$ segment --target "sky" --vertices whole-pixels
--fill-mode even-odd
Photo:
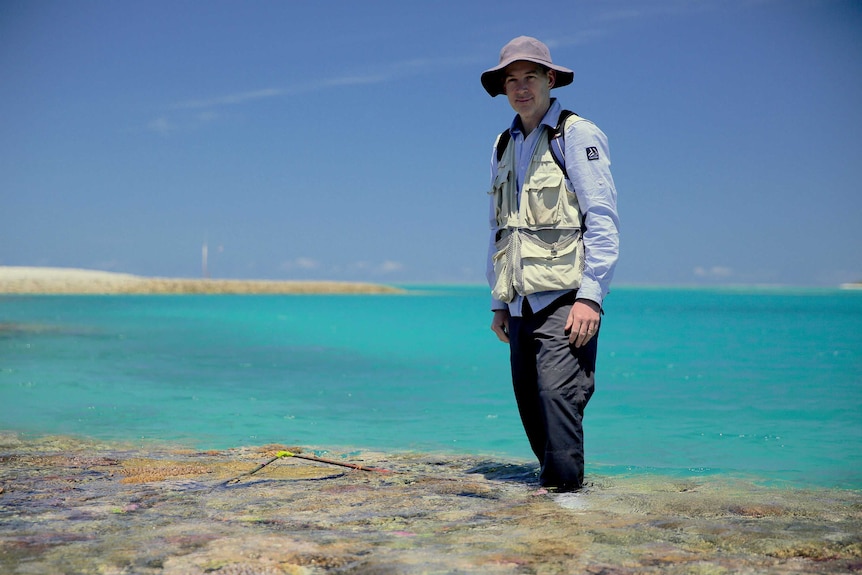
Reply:
[[[500,48],[514,36],[531,35],[548,43],[554,62],[575,70],[574,83],[551,92],[566,107],[595,122],[608,136],[621,221],[621,254],[614,285],[749,285],[833,286],[862,279],[862,3],[857,0],[687,0],[449,1],[252,1],[0,0],[0,266],[78,267],[151,276],[201,277],[203,244],[207,245],[207,273],[213,278],[370,281],[381,283],[483,283],[488,236],[488,194],[492,142],[514,117],[505,97],[490,98],[478,82],[481,72],[497,64]]]

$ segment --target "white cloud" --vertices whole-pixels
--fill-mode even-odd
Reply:
[[[247,102],[281,96],[285,94],[285,90],[274,88],[269,88],[260,90],[240,92],[206,99],[190,100],[178,103],[173,106],[174,109],[195,109],[219,107],[220,106],[241,104]]]
[[[703,267],[699,266],[694,268],[693,272],[696,277],[712,279],[726,279],[733,276],[734,274],[733,270],[729,267],[721,266]]]
[[[219,118],[219,114],[211,110],[205,110],[197,114],[198,121],[202,123],[208,123],[214,121]]]
[[[213,122],[217,120],[221,115],[213,110],[205,109],[191,116],[185,116],[174,113],[174,117],[170,118],[166,116],[162,116],[150,121],[147,125],[147,129],[160,135],[165,137],[173,133],[192,130]]]
[[[372,75],[348,75],[326,79],[314,84],[308,85],[305,91],[310,91],[322,88],[356,85],[363,85],[379,83],[388,80],[387,76],[380,74]]]
[[[639,18],[644,16],[645,12],[639,8],[620,8],[618,9],[613,9],[602,12],[595,19],[599,21],[607,21],[630,20]]]
[[[281,87],[273,87],[255,90],[237,92],[224,95],[178,102],[170,107],[175,110],[188,109],[206,109],[243,104],[256,101],[346,86],[384,83],[400,77],[422,73],[432,68],[450,68],[454,66],[473,65],[478,61],[474,58],[459,57],[452,58],[416,58],[386,63],[376,67],[368,66],[373,69],[366,74],[347,73],[311,81],[307,83]]]
[[[170,107],[175,110],[210,110],[221,107],[240,105],[251,102],[284,97],[297,94],[317,91],[332,87],[381,83],[387,80],[392,76],[385,74],[373,74],[361,75],[352,74],[323,79],[300,85],[280,88],[269,88],[251,91],[246,91],[200,99],[181,101]]]
[[[315,79],[299,84],[242,91],[207,97],[178,101],[167,107],[168,113],[153,120],[147,126],[148,130],[164,136],[180,131],[194,130],[208,124],[212,124],[229,115],[218,111],[227,107],[243,105],[267,100],[342,88],[346,86],[356,86],[388,83],[401,78],[425,73],[432,69],[447,69],[464,66],[475,66],[480,62],[479,58],[464,56],[434,58],[414,58],[364,66],[365,71],[358,73],[351,70],[339,75]],[[581,43],[570,38],[563,43]]]
[[[174,125],[165,117],[161,117],[151,121],[148,125],[148,129],[161,135],[166,136],[176,129]]]
[[[320,267],[319,262],[313,259],[304,257],[299,257],[291,260],[283,262],[280,266],[281,269],[287,271],[298,269],[307,270],[316,269]]]
[[[400,271],[404,269],[404,265],[400,262],[389,260],[387,260],[377,264],[366,261],[357,261],[350,264],[348,268],[353,271],[360,271],[375,274],[385,274]]]
[[[308,258],[297,258],[296,263],[297,266],[304,269],[315,269],[319,267],[319,263],[315,260]]]
[[[384,273],[399,271],[403,269],[404,267],[402,263],[393,261],[385,261],[379,266],[379,270]]]
[[[607,35],[605,30],[593,29],[591,30],[584,30],[573,35],[570,35],[564,38],[560,38],[548,39],[545,43],[552,51],[558,48],[570,46],[579,46],[591,44]]]

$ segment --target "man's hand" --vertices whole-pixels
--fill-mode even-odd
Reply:
[[[495,332],[499,340],[505,343],[509,343],[508,331],[510,314],[508,310],[503,309],[499,310],[495,310],[494,313],[491,325],[491,329]]]
[[[600,321],[600,305],[593,301],[584,299],[578,299],[573,305],[567,320],[565,328],[569,335],[569,342],[577,347],[581,347],[593,338],[599,329]]]

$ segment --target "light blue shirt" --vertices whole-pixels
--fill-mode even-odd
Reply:
[[[565,134],[565,160],[568,188],[574,189],[585,224],[583,236],[585,255],[584,273],[576,298],[592,300],[601,306],[609,290],[619,253],[619,220],[617,212],[616,191],[610,170],[609,148],[605,134],[590,121],[577,121],[567,128]],[[538,127],[525,137],[521,127],[520,119],[516,116],[510,128],[511,136],[510,145],[515,145],[516,178],[519,201],[522,185],[539,137],[546,137],[545,132]],[[570,290],[559,290],[527,295],[532,310],[539,311]],[[552,129],[556,127],[561,108],[556,99],[552,99],[550,108],[540,123]],[[493,286],[494,278],[492,256],[494,252],[495,234],[492,228],[487,258],[486,273],[489,283]],[[517,295],[507,306],[512,316],[522,315],[523,296]],[[497,170],[496,149],[491,161],[491,182],[495,178]],[[492,299],[492,310],[506,309],[507,303]],[[492,200],[490,207],[490,224],[495,227],[495,207]]]

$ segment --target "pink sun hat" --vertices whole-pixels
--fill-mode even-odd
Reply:
[[[573,80],[574,72],[567,68],[553,64],[549,49],[545,44],[534,38],[526,36],[519,36],[508,43],[502,48],[498,65],[482,73],[481,82],[486,91],[493,97],[503,93],[503,78],[505,67],[516,61],[528,61],[540,64],[556,71],[556,79],[554,88],[569,85]]]

